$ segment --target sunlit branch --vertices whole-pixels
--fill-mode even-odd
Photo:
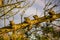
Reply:
[[[12,29],[15,30],[15,31],[22,28],[25,28],[25,27],[31,27],[31,25],[34,25],[38,23],[47,22],[47,19],[49,19],[51,22],[59,18],[60,18],[60,14],[54,14],[54,15],[53,14],[51,18],[46,18],[46,16],[39,18],[38,19],[30,20],[26,19],[25,22],[22,23],[20,24],[15,24],[15,23],[11,24],[12,26],[10,26],[12,30]],[[7,27],[6,27],[7,32],[8,32]],[[0,29],[3,30],[3,28]],[[49,17],[49,16],[48,16]],[[26,21],[27,20],[27,21]],[[26,22],[26,23],[25,22]],[[4,28],[5,29],[5,28]],[[10,29],[10,28],[9,29]],[[5,31],[4,32],[5,32]]]
[[[1,7],[0,8],[10,6],[17,4],[21,4],[19,3],[23,2],[25,1],[21,1],[16,3],[4,5]]]

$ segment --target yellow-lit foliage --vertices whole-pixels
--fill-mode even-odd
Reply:
[[[13,26],[15,24],[14,21],[10,21],[10,25]]]
[[[36,15],[32,16],[34,17],[34,19],[38,20],[40,18]]]
[[[52,15],[56,14],[53,10],[49,10],[49,14]]]
[[[0,0],[0,8],[3,4],[3,0]]]
[[[16,30],[20,28],[20,29],[23,28],[24,28],[29,24],[25,23],[21,23],[23,24],[16,24],[12,26],[12,29]]]
[[[2,34],[3,39],[6,40],[10,40],[10,36],[9,38],[8,34],[4,33],[5,34]]]
[[[0,34],[9,32],[14,29],[10,29],[4,28],[5,29],[0,29]]]
[[[22,32],[17,32],[19,33],[13,32],[11,36],[11,39],[14,40],[26,40],[29,39],[25,37],[27,36]]]

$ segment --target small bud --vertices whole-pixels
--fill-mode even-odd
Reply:
[[[10,21],[10,24],[11,26],[15,24],[14,21]]]
[[[35,18],[33,19],[38,19],[38,16],[36,15],[32,16]]]

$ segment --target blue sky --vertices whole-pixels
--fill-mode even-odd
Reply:
[[[36,15],[36,12],[39,17],[43,16],[45,14],[43,13],[43,9],[45,5],[45,0],[35,0],[35,3],[30,8],[27,9],[23,17],[23,20],[24,20],[24,17],[27,17],[30,16],[29,18],[32,19],[34,18],[32,17],[33,15]],[[17,23],[21,23],[21,18],[19,13],[18,14],[14,16],[14,21],[17,24]],[[1,20],[1,23],[0,26],[2,27],[3,26],[4,22]],[[8,25],[9,24],[9,21],[7,20],[6,25]],[[57,7],[57,9],[56,10],[58,10],[60,7]],[[48,2],[48,0],[46,0],[46,2]],[[9,19],[12,20],[12,18]],[[37,11],[36,10],[37,9]],[[31,15],[31,16],[30,15]]]
[[[43,13],[42,12],[43,12],[43,8],[45,4],[44,4],[44,0],[35,0],[35,3],[29,8],[25,12],[24,16],[23,16],[23,20],[24,20],[24,17],[28,17],[29,15],[30,17],[28,18],[33,19],[33,17],[32,17],[33,15],[36,15],[36,13],[37,13],[38,16],[42,16]],[[20,17],[20,13],[18,13],[17,15],[14,16],[14,21],[17,24],[17,23],[21,23],[21,17]],[[1,22],[0,26],[2,27],[2,26],[4,26],[4,21],[3,20],[0,20]],[[12,20],[12,18],[9,19],[9,20],[6,20],[6,25],[9,25],[9,20]],[[37,9],[37,12],[36,12],[36,9]],[[5,0],[6,1],[6,0]],[[16,10],[15,10],[16,11]],[[31,16],[30,16],[31,15]]]
[[[41,0],[36,0],[35,3],[29,8],[26,11],[23,17],[28,17],[29,15],[30,17],[28,18],[33,19],[33,17],[32,17],[33,15],[36,15],[36,9],[37,9],[37,14],[38,16],[42,16],[44,13],[43,12],[44,5],[46,5],[44,4],[44,0],[41,1]],[[15,21],[16,23],[19,23],[21,21],[16,19],[21,19],[16,15],[17,17],[15,17],[16,20]],[[31,15],[31,16],[30,15]]]

